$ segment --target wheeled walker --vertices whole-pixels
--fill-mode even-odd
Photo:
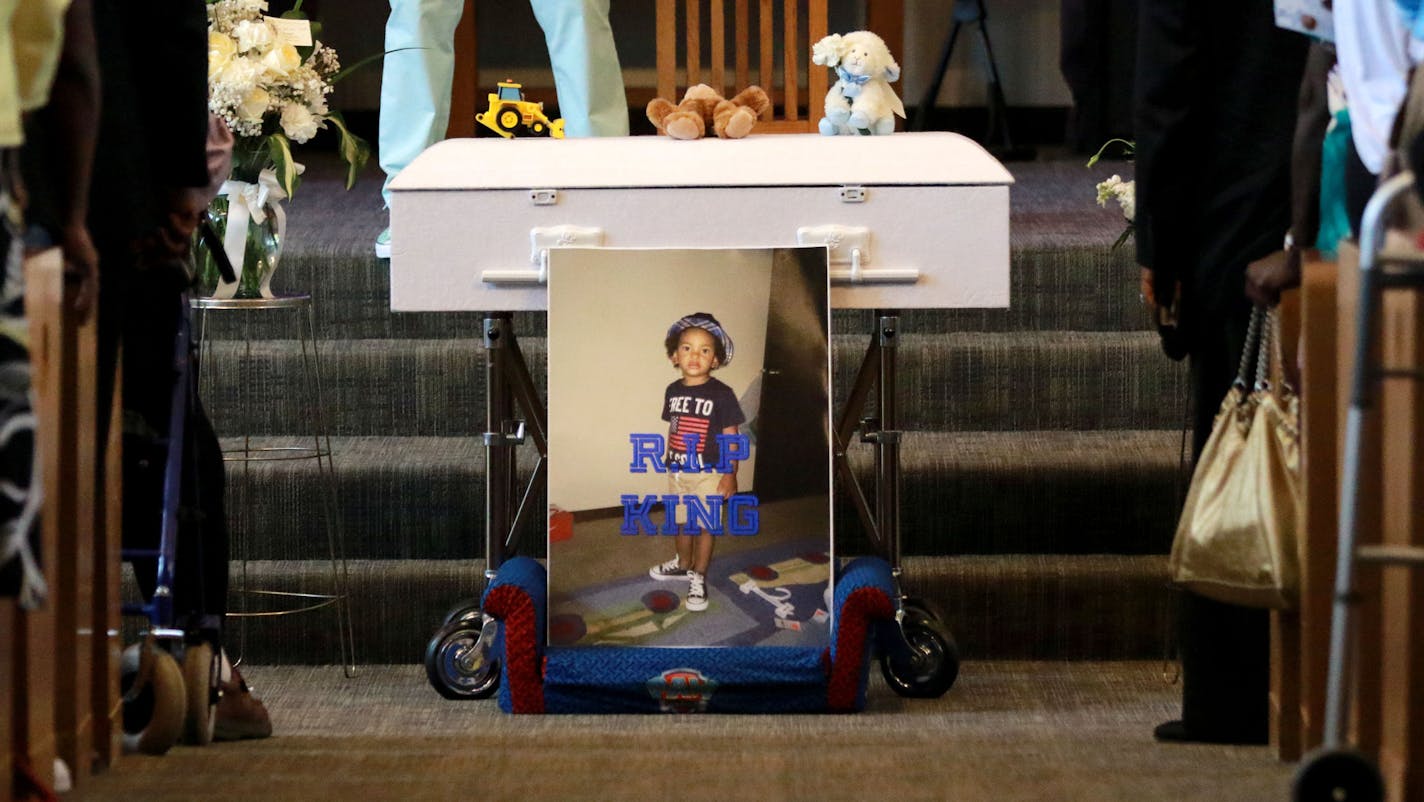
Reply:
[[[1424,258],[1417,253],[1391,254],[1385,248],[1386,219],[1395,202],[1414,188],[1415,176],[1408,170],[1386,181],[1373,195],[1364,212],[1360,242],[1360,295],[1357,309],[1355,351],[1341,481],[1336,572],[1331,622],[1323,746],[1305,758],[1295,778],[1294,798],[1303,802],[1318,800],[1383,800],[1384,786],[1380,771],[1370,758],[1347,745],[1355,625],[1357,565],[1424,568],[1424,547],[1389,545],[1357,545],[1365,419],[1376,401],[1377,382],[1386,379],[1424,380],[1424,372],[1417,367],[1385,366],[1374,363],[1373,346],[1377,343],[1382,294],[1388,290],[1424,291]]]
[[[876,310],[870,344],[844,409],[834,428],[832,445],[837,477],[849,493],[873,544],[891,567],[895,624],[893,637],[881,638],[880,668],[889,686],[902,696],[932,698],[945,694],[958,676],[959,658],[956,643],[939,615],[922,600],[905,596],[898,586],[901,569],[899,529],[900,478],[898,422],[894,390],[900,315],[893,310]],[[535,510],[543,511],[548,446],[546,411],[515,336],[511,312],[486,316],[483,327],[487,395],[485,443],[486,449],[486,583],[495,579],[504,562],[515,554],[519,533]],[[499,689],[499,622],[481,608],[479,599],[469,598],[452,606],[426,648],[425,661],[428,679],[439,694],[451,699],[485,699]],[[869,498],[851,468],[847,454],[857,437],[875,448],[873,487]],[[538,454],[528,480],[521,486],[515,471],[515,448],[531,440]],[[862,418],[873,392],[876,416]]]
[[[120,662],[125,750],[161,755],[179,741],[202,746],[212,741],[220,683],[221,659],[220,617],[211,613],[201,572],[206,527],[226,524],[207,520],[202,508],[204,472],[200,462],[199,438],[211,430],[195,431],[206,422],[199,415],[195,350],[187,291],[173,292],[171,283],[155,294],[168,297],[151,320],[138,323],[154,337],[144,337],[131,346],[151,345],[156,354],[166,338],[168,361],[138,375],[158,389],[141,410],[125,408],[125,498],[145,500],[162,499],[158,509],[132,504],[125,508],[125,529],[145,535],[157,530],[156,542],[121,549],[121,558],[133,562],[147,598],[143,602],[123,604],[122,613],[148,619],[140,642],[127,647]],[[184,600],[177,574],[180,539],[184,540],[184,570],[193,573]],[[226,277],[233,271],[220,248],[211,249]],[[151,420],[166,403],[161,434]],[[199,602],[200,610],[179,610],[178,602]],[[177,263],[160,268],[187,275]],[[176,279],[146,276],[158,283]],[[131,371],[140,370],[131,357]],[[226,589],[212,588],[213,596]],[[202,235],[211,236],[210,226]]]

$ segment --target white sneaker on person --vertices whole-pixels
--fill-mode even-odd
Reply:
[[[689,569],[686,573],[689,584],[689,588],[685,604],[686,608],[690,611],[701,611],[707,609],[708,603],[706,595],[704,575]]]
[[[375,254],[377,258],[388,259],[391,257],[391,237],[390,228],[388,227],[377,236],[375,243]]]
[[[654,579],[662,581],[675,580],[684,580],[688,579],[689,570],[680,567],[678,557],[674,557],[649,569],[649,575]]]

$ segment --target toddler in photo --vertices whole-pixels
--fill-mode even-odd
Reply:
[[[696,468],[716,466],[721,457],[717,434],[735,435],[745,418],[733,390],[711,375],[713,370],[731,363],[734,342],[712,314],[699,312],[681,318],[669,328],[665,341],[666,354],[681,377],[666,387],[661,416],[669,424],[666,457],[670,495],[729,498],[737,492],[737,462],[732,460],[730,473]],[[707,609],[706,578],[714,546],[714,535],[704,530],[695,535],[679,532],[675,537],[676,556],[651,568],[648,574],[657,580],[685,580],[690,582],[685,604],[690,612]],[[680,527],[687,522],[686,505],[676,505],[675,521]]]

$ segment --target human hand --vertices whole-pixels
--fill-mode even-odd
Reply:
[[[1245,294],[1255,304],[1268,307],[1278,304],[1282,291],[1300,286],[1302,255],[1298,248],[1288,248],[1276,252],[1248,264],[1245,275]]]
[[[1139,286],[1139,300],[1148,307],[1149,311],[1155,308],[1156,304],[1154,283],[1153,280],[1153,272],[1150,268],[1144,267],[1140,267]]]
[[[1140,267],[1139,286],[1139,297],[1146,307],[1150,315],[1158,326],[1177,326],[1177,304],[1181,294],[1181,285],[1180,281],[1174,283],[1173,297],[1169,305],[1164,307],[1160,305],[1156,296],[1154,277],[1152,268]]]
[[[63,273],[70,309],[81,322],[86,321],[96,305],[99,288],[99,258],[86,226],[81,223],[65,226],[61,233],[60,243],[64,261]]]
[[[717,491],[724,499],[728,499],[737,492],[737,481],[735,473],[722,474],[719,480]]]
[[[166,204],[167,211],[160,226],[144,238],[143,246],[150,254],[166,258],[183,259],[187,256],[194,233],[208,204],[206,188],[176,188],[169,192]]]

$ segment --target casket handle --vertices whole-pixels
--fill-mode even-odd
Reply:
[[[830,269],[829,274],[832,283],[854,285],[892,283],[917,283],[921,272],[916,268],[871,268],[865,266],[870,260],[871,231],[866,227],[828,224],[797,228],[797,245],[823,245],[828,248]]]

